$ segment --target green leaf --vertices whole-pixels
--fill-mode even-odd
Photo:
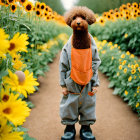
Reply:
[[[24,140],[36,140],[36,139],[31,137],[27,134],[24,134],[23,137]]]
[[[113,82],[112,80],[109,84],[108,88],[113,88],[115,84],[114,80]]]
[[[28,107],[32,109],[33,108],[36,106],[30,101],[27,101],[27,103]]]
[[[121,88],[115,88],[114,92],[112,93],[115,95],[119,94],[121,90]]]

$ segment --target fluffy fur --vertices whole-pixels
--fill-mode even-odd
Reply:
[[[91,11],[93,10],[91,10],[86,7],[77,6],[73,8],[69,11],[64,14],[65,20],[68,26],[69,25],[73,30],[73,34],[72,43],[73,47],[77,48],[78,49],[85,49],[90,47],[90,38],[88,32],[88,24],[90,25],[94,23],[96,20],[94,13]]]

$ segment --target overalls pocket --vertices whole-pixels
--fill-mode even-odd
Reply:
[[[74,93],[79,93],[80,92],[76,83],[72,80],[70,76],[68,77],[64,80],[66,84],[67,90]]]

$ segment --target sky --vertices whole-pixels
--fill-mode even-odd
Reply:
[[[72,7],[77,0],[61,0],[63,4],[65,9],[68,10]]]

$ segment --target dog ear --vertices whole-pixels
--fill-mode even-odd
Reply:
[[[94,12],[93,14],[92,10],[88,9],[87,19],[86,17],[86,19],[89,25],[90,25],[96,22],[96,18]]]
[[[96,22],[96,18],[95,15],[92,10],[86,7],[83,7],[83,8],[86,13],[86,19],[89,25],[90,25]]]
[[[72,16],[71,17],[70,12],[66,12],[64,15],[64,18],[67,25],[71,26]]]

